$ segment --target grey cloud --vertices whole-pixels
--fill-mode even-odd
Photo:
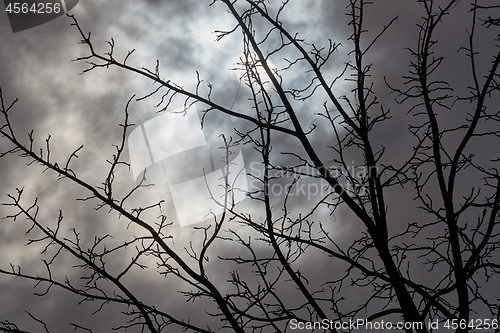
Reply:
[[[148,81],[115,69],[103,69],[79,76],[85,65],[69,61],[86,53],[85,47],[76,44],[80,38],[68,18],[63,17],[39,28],[16,34],[5,31],[6,21],[0,22],[0,85],[8,101],[16,97],[21,98],[12,118],[21,136],[35,128],[38,144],[42,147],[47,134],[53,134],[54,157],[61,162],[82,143],[85,147],[74,165],[77,172],[96,185],[102,182],[105,159],[111,157],[114,144],[120,139],[125,103],[132,94],[145,95],[154,89]],[[192,90],[196,79],[195,70],[199,70],[202,78],[214,84],[214,99],[230,107],[236,98],[235,109],[249,94],[240,86],[235,74],[227,70],[231,65],[233,57],[242,51],[238,35],[212,53],[211,41],[216,37],[205,30],[201,35],[196,27],[217,27],[220,21],[227,28],[227,13],[216,6],[208,8],[209,1],[151,1],[144,2],[111,1],[95,3],[83,1],[72,11],[86,31],[92,31],[92,38],[102,53],[108,50],[104,41],[115,37],[118,56],[124,57],[129,49],[137,48],[129,63],[154,69],[156,59],[160,60],[163,75]],[[393,119],[374,131],[374,142],[391,147],[384,160],[388,163],[404,162],[414,144],[407,130],[406,107],[396,104],[381,78],[385,76],[390,84],[400,85],[410,58],[404,47],[416,45],[415,24],[420,20],[419,5],[393,1],[389,4],[377,4],[369,7],[367,27],[380,27],[396,15],[400,17],[372,51],[371,57],[376,63],[372,70],[376,90],[385,108],[391,108]],[[133,227],[126,229],[126,222],[107,212],[94,213],[92,201],[81,205],[74,199],[86,195],[63,181],[54,182],[54,175],[43,174],[33,166],[29,168],[17,166],[26,162],[1,159],[1,193],[10,192],[21,184],[46,200],[43,213],[53,218],[58,208],[65,208],[69,226],[77,226],[86,236],[85,242],[91,242],[94,235],[102,235],[108,232],[116,235],[115,244],[130,238]],[[95,308],[94,304],[74,305],[78,299],[58,290],[43,299],[32,297],[31,284],[0,277],[1,288],[8,290],[0,300],[0,319],[18,320],[30,327],[34,325],[22,310],[29,309],[35,316],[44,317],[55,332],[69,331],[60,320],[70,318],[78,322],[83,312],[87,317]],[[324,45],[328,37],[343,44],[330,66],[324,68],[332,80],[339,72],[351,47],[344,7],[333,1],[309,2],[304,6],[310,11],[284,16],[285,25],[305,38]],[[177,292],[181,284],[147,276],[143,279],[140,270],[129,283],[138,294],[184,318],[211,309],[213,303],[187,304]],[[456,61],[456,52],[463,39],[446,38],[457,31],[465,35],[467,14],[461,4],[454,9],[458,14],[446,18],[448,29],[440,32],[444,41],[441,51],[450,54],[443,75],[454,82],[462,82],[464,63]],[[22,258],[21,233],[6,221],[2,221],[1,248],[14,263],[26,266],[26,271],[40,264],[39,258]],[[341,245],[348,246],[348,239],[360,233],[362,226],[349,213],[341,210],[324,223]],[[389,215],[397,231],[399,221],[426,219],[420,212],[398,206],[411,201],[402,191],[394,190],[388,194],[392,203]],[[249,129],[251,125],[242,121],[231,123],[225,115],[212,112],[206,118],[206,132],[215,137],[220,133],[230,133],[232,128]],[[297,264],[301,271],[311,272],[311,286],[318,286],[324,275],[333,272],[330,261],[318,262],[306,258]],[[118,311],[109,309],[90,318],[90,326],[98,327],[94,332],[107,332],[112,324],[119,324],[122,319]],[[158,96],[145,102],[131,104],[131,121],[138,124],[153,116]],[[305,124],[315,119],[314,113],[322,110],[322,99],[318,98],[313,106],[296,104]],[[325,125],[319,121],[318,130],[310,139],[324,156],[329,156],[325,135]],[[194,237],[190,230],[172,228],[179,240],[175,247],[181,250]],[[284,151],[299,145],[295,140],[277,135],[280,143],[275,149]],[[120,176],[124,182],[118,186],[123,193],[135,183],[132,176],[122,169]],[[299,197],[292,199],[293,213],[300,212],[310,204]],[[211,273],[222,282],[228,278],[219,268],[228,266],[213,264]],[[150,198],[132,198],[142,204],[151,203],[162,194],[153,190]],[[225,244],[216,249],[223,255],[236,255],[233,248]],[[252,148],[242,147],[249,162],[256,159]],[[112,264],[115,269],[123,266],[129,258],[116,258]],[[487,159],[488,153],[478,142],[474,151]],[[348,294],[351,303],[362,302],[364,296]],[[456,118],[456,113],[444,113],[439,116],[447,121]],[[290,77],[290,85],[301,84],[301,78]],[[348,93],[350,84],[341,84],[340,92]],[[294,164],[294,158],[280,156],[281,161]],[[287,300],[291,303],[300,302],[290,293]],[[465,106],[459,110],[462,117],[468,111]],[[150,216],[153,222],[159,213],[155,211]],[[148,271],[154,271],[154,264],[150,262]],[[196,319],[201,326],[206,317]],[[245,207],[252,207],[253,203],[244,202]],[[373,30],[368,33],[373,37],[377,32]],[[276,208],[282,203],[278,197]],[[9,264],[2,259],[2,267]],[[462,92],[466,87],[457,87]],[[488,51],[490,46],[482,45]]]

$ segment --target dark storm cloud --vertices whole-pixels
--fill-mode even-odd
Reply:
[[[417,24],[425,14],[422,6],[412,2],[392,2],[366,6],[366,26],[369,31],[367,35],[373,37],[395,16],[399,18],[366,57],[375,63],[371,69],[368,81],[374,83],[374,90],[384,108],[391,110],[392,119],[375,127],[370,136],[376,150],[383,147],[387,148],[381,163],[387,165],[400,165],[408,159],[416,142],[408,130],[409,123],[418,124],[425,120],[418,117],[410,117],[406,114],[417,101],[410,101],[402,105],[393,102],[396,95],[387,88],[382,78],[395,87],[404,88],[402,76],[408,75],[410,61],[414,61],[407,48],[417,49],[418,28]],[[471,74],[470,63],[464,50],[459,51],[460,47],[467,45],[468,41],[467,31],[471,31],[471,17],[468,11],[470,4],[462,1],[452,10],[450,15],[444,17],[443,22],[436,32],[436,38],[439,42],[434,49],[436,57],[444,56],[443,66],[433,74],[436,79],[448,81],[453,89],[449,103],[458,96],[464,96],[468,92],[466,86],[471,84]],[[420,225],[432,221],[432,217],[416,208],[417,204],[407,184],[406,189],[396,188],[387,189],[386,194],[388,209],[389,227],[392,235],[403,232],[408,222],[416,222]],[[481,30],[476,36],[476,50],[480,52],[478,64],[483,72],[489,67],[496,52],[491,42],[495,36],[495,32]],[[458,102],[449,110],[440,107],[437,115],[443,127],[450,128],[464,123],[471,106],[468,102]],[[491,144],[486,144],[480,139],[475,139],[471,144],[465,154],[475,154],[477,163],[481,165],[495,166],[489,159],[495,156]],[[415,258],[412,262],[411,276],[417,281],[431,285],[439,283],[439,275],[436,270],[428,272],[420,259]],[[481,176],[469,169],[462,177],[457,187],[457,198],[467,195],[472,188],[482,186]],[[443,140],[444,147],[453,152],[466,129],[446,136]],[[337,24],[346,20],[339,11],[335,11],[335,15],[327,22],[329,30],[339,29]],[[321,13],[334,13],[330,3]],[[438,198],[437,188],[427,193],[434,198]],[[421,238],[432,237],[442,231],[435,229],[436,234],[424,234]],[[497,296],[498,290],[490,287],[487,292]],[[349,33],[346,26],[339,25],[346,37]],[[350,41],[342,43],[349,51],[352,46]],[[485,131],[492,130],[491,126],[485,123]],[[314,140],[322,142],[321,136]],[[488,15],[483,11],[483,19]],[[324,275],[330,268],[325,268]]]
[[[8,102],[18,96],[20,101],[12,118],[21,137],[34,128],[39,145],[43,146],[47,133],[53,134],[54,158],[62,161],[81,144],[86,145],[75,165],[77,173],[95,185],[102,183],[106,157],[110,158],[121,132],[118,124],[123,121],[125,103],[132,94],[144,95],[153,89],[148,81],[116,69],[100,70],[79,76],[86,64],[69,61],[87,53],[86,47],[76,44],[80,39],[74,27],[69,27],[70,19],[63,17],[31,30],[12,35],[6,21],[6,14],[0,14],[0,85]],[[214,84],[214,100],[230,107],[235,100],[234,109],[250,112],[240,105],[248,94],[240,84],[236,74],[229,71],[241,50],[239,32],[230,40],[212,44],[216,36],[209,31],[232,28],[234,22],[219,3],[208,8],[209,1],[149,1],[145,2],[129,1],[81,2],[73,11],[85,31],[92,31],[92,38],[101,53],[107,51],[106,39],[115,38],[117,58],[122,59],[130,49],[138,49],[129,61],[132,65],[153,68],[157,58],[160,62],[163,76],[193,91],[196,76],[194,70],[199,70],[202,78]],[[368,36],[372,37],[395,16],[400,17],[367,56],[377,64],[371,68],[374,88],[386,108],[391,108],[393,119],[374,131],[372,139],[380,146],[390,146],[384,160],[388,163],[400,163],[406,159],[414,143],[407,130],[406,108],[396,104],[381,78],[385,76],[390,83],[401,84],[401,76],[406,74],[410,57],[405,47],[415,47],[417,40],[417,23],[422,15],[421,6],[407,1],[376,2],[367,8]],[[67,209],[68,228],[76,225],[90,243],[93,236],[109,232],[115,234],[117,244],[139,230],[132,227],[127,231],[116,215],[93,211],[93,203],[77,204],[74,197],[85,197],[85,193],[66,183],[54,181],[54,175],[41,175],[34,166],[27,168],[24,160],[1,159],[0,188],[2,193],[13,191],[15,186],[26,186],[44,201],[44,216],[55,221],[58,208]],[[325,69],[327,77],[331,79],[338,75],[352,46],[344,5],[339,6],[337,1],[310,1],[302,3],[291,1],[290,14],[284,13],[284,26],[310,42],[327,45],[327,38],[343,44]],[[32,284],[1,277],[0,282],[5,291],[0,299],[0,319],[24,322],[28,319],[25,308],[37,316],[46,318],[50,328],[57,332],[67,331],[66,318],[73,318],[76,323],[83,311],[86,315],[96,309],[91,305],[75,306],[76,297],[58,291],[44,299],[32,298]],[[181,317],[198,312],[203,313],[207,304],[195,305],[184,303],[177,293],[179,283],[157,279],[154,273],[155,264],[151,261],[148,265],[151,274],[137,274],[129,281],[131,288],[140,295]],[[439,50],[448,54],[444,75],[454,82],[463,82],[465,56],[457,61],[456,52],[463,41],[469,20],[465,3],[461,3],[446,20],[446,28],[439,32],[443,42]],[[7,221],[1,221],[0,248],[4,255],[1,264],[3,268],[11,262],[26,267],[40,269],[39,248],[30,252],[21,246],[25,242],[24,229]],[[340,210],[322,221],[340,244],[348,247],[348,241],[360,233],[363,227],[348,211]],[[398,221],[423,218],[417,211],[399,207],[412,200],[402,192],[389,192],[391,225],[398,229]],[[230,134],[232,127],[247,129],[251,126],[240,120],[227,121],[228,116],[212,112],[206,119],[206,134],[215,138],[222,132]],[[320,261],[305,257],[296,264],[301,271],[310,272],[312,286],[316,286],[332,269],[330,260]],[[94,332],[106,332],[122,319],[118,312],[110,309],[94,316],[89,326],[101,326]],[[146,102],[131,104],[132,121],[138,123],[155,115],[157,98]],[[323,95],[304,105],[296,105],[305,128],[315,119],[314,112],[322,111]],[[326,125],[318,122],[318,131],[310,139],[327,161],[331,154],[326,147]],[[187,229],[175,228],[178,249],[200,236]],[[295,139],[275,134],[279,139],[274,149],[285,152],[299,146]],[[310,207],[312,202],[298,196],[291,199],[294,214]],[[124,182],[118,185],[123,192],[133,186],[133,178],[124,171],[120,174]],[[217,274],[221,287],[228,277],[215,263],[210,274]],[[145,198],[136,198],[139,203],[153,202],[163,194],[153,191]],[[234,255],[237,250],[227,244],[218,248],[219,254]],[[117,258],[111,265],[118,271],[134,252],[129,252],[127,258]],[[349,83],[339,82],[336,93],[349,94]],[[249,163],[258,159],[253,150],[243,147]],[[290,75],[290,86],[302,84],[302,77]],[[347,295],[352,303],[361,303],[364,295]],[[60,264],[61,272],[76,276],[78,272],[65,271],[69,260]],[[281,162],[293,164],[294,160],[288,156],[280,156]],[[461,32],[462,39],[449,38],[450,32]],[[455,118],[456,114],[448,113],[441,115],[445,121]],[[287,302],[299,302],[290,292]],[[485,152],[480,146],[475,146],[477,153]],[[153,212],[149,218],[155,219],[159,212]],[[361,156],[351,156],[359,163]],[[277,208],[283,198],[276,198]],[[258,210],[253,216],[263,216]],[[254,203],[244,202],[247,208]],[[337,267],[339,275],[344,271]]]
[[[0,64],[0,83],[7,103],[18,97],[20,101],[12,114],[14,127],[26,143],[26,133],[35,129],[36,149],[42,148],[48,133],[52,135],[52,156],[61,166],[73,150],[84,144],[84,149],[72,165],[79,176],[96,185],[100,184],[104,178],[103,168],[113,152],[112,144],[118,142],[121,134],[119,123],[123,122],[125,102],[133,94],[144,95],[152,90],[150,83],[123,72],[112,69],[92,72],[82,76],[78,75],[87,65],[70,61],[87,53],[85,47],[77,44],[80,38],[70,19],[63,17],[31,30],[12,34],[2,10],[0,38]],[[202,70],[209,51],[206,44],[200,53],[200,45],[208,42],[202,39],[210,35],[210,43],[216,37],[208,31],[197,29],[197,25],[206,21],[206,6],[196,1],[179,1],[139,3],[135,2],[112,1],[104,3],[81,3],[73,11],[85,31],[92,31],[92,38],[100,53],[108,50],[104,41],[114,38],[116,42],[116,57],[123,57],[131,48],[138,48],[130,63],[153,68],[156,59],[160,59],[163,69],[181,85],[187,85],[196,78],[194,69]],[[86,197],[87,193],[63,181],[55,182],[55,175],[43,174],[34,166],[27,168],[23,160],[1,159],[1,193],[12,193],[15,187],[24,186],[31,191],[24,201],[28,204],[38,195],[42,207],[40,215],[50,225],[56,221],[58,208],[64,210],[64,231],[70,236],[69,228],[76,227],[82,234],[84,244],[90,245],[94,236],[102,236],[109,231],[115,235],[115,245],[129,238],[134,227],[125,230],[126,222],[104,212],[96,213],[92,201],[80,206],[74,199],[78,197]],[[40,329],[34,321],[30,320],[24,309],[45,320],[49,328],[55,332],[69,331],[68,322],[97,327],[96,332],[109,332],[111,327],[124,324],[119,307],[90,316],[97,308],[95,304],[76,305],[77,299],[68,293],[54,291],[50,297],[38,298],[33,296],[32,282],[21,281],[17,283],[3,276],[0,319],[6,319],[19,323],[23,329]],[[9,222],[1,225],[2,268],[8,268],[9,263],[19,265],[28,273],[45,273],[39,255],[41,248],[36,246],[22,247],[28,241],[24,235],[30,224]],[[184,301],[177,292],[179,286],[178,281],[152,280],[143,277],[129,281],[130,288],[156,305],[182,318],[187,313],[176,303]],[[133,103],[131,107],[132,118],[140,120],[154,115],[153,103]],[[65,257],[56,268],[63,281],[65,274],[77,284],[80,270],[69,269],[73,264],[71,258]],[[122,269],[133,252],[125,257],[117,257],[110,263],[112,271]],[[124,173],[121,187],[128,189],[134,185],[132,175]],[[182,245],[193,237],[189,231],[177,232]],[[147,265],[153,270],[149,276],[155,277],[155,262]],[[2,216],[12,211],[1,207]],[[147,204],[156,199],[148,193]],[[149,217],[152,222],[158,217],[155,213]],[[116,233],[117,228],[126,231],[121,235]],[[2,150],[9,146],[2,142]],[[189,81],[183,80],[186,75],[190,77]]]

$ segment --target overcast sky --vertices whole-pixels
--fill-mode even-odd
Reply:
[[[78,175],[96,186],[104,180],[106,164],[120,138],[125,106],[131,95],[143,96],[155,89],[148,80],[116,68],[98,69],[80,76],[87,64],[71,60],[87,54],[87,47],[78,44],[80,37],[70,19],[64,16],[45,24],[22,32],[12,33],[6,13],[2,9],[0,16],[0,85],[7,103],[20,98],[12,114],[12,121],[19,137],[28,143],[27,134],[33,128],[37,148],[44,147],[47,134],[51,135],[53,159],[61,162],[83,143],[84,148],[74,166]],[[79,3],[72,11],[85,31],[91,31],[94,44],[100,54],[108,51],[106,41],[113,38],[116,44],[115,57],[121,60],[131,48],[136,50],[128,64],[153,69],[158,58],[162,77],[193,91],[197,73],[214,85],[214,101],[241,111],[245,110],[244,90],[232,68],[242,51],[240,32],[217,43],[213,31],[234,28],[235,21],[219,2],[209,7],[210,1],[181,0],[169,1],[85,1]],[[392,119],[375,130],[371,136],[378,147],[387,146],[386,163],[400,163],[407,158],[414,143],[407,130],[407,108],[397,105],[384,84],[383,77],[395,85],[402,84],[410,59],[407,47],[416,47],[418,30],[416,26],[423,14],[422,8],[413,1],[385,1],[368,7],[366,27],[373,36],[396,15],[400,17],[367,57],[374,62],[371,79],[381,102],[393,111]],[[75,226],[89,242],[95,235],[112,234],[116,245],[138,231],[112,213],[94,211],[94,203],[75,201],[87,194],[68,182],[56,181],[57,176],[34,165],[28,167],[26,160],[12,157],[0,159],[0,195],[14,192],[16,187],[25,187],[27,205],[37,196],[42,207],[40,217],[49,224],[55,221],[59,209],[64,209],[66,231]],[[54,289],[46,298],[33,298],[33,283],[0,275],[0,319],[22,323],[21,328],[37,327],[28,318],[25,310],[45,320],[52,332],[68,332],[68,321],[91,326],[95,332],[109,332],[112,326],[124,323],[118,309],[109,308],[91,317],[95,304],[76,305],[78,297]],[[331,80],[341,72],[351,48],[344,1],[316,0],[292,0],[283,15],[284,27],[310,42],[325,46],[329,40],[343,44],[325,69],[325,76]],[[463,0],[446,19],[445,27],[437,32],[441,42],[436,50],[447,56],[440,73],[453,82],[457,92],[465,91],[469,74],[465,54],[456,52],[467,38],[466,28],[470,26],[467,3]],[[135,274],[127,282],[137,294],[180,317],[205,311],[204,304],[185,303],[176,292],[182,285],[176,281],[166,281],[154,274],[155,262],[149,262],[151,269],[144,274]],[[0,267],[7,269],[10,263],[21,266],[25,272],[44,274],[39,246],[25,247],[28,223],[21,219],[17,221],[2,220],[0,224]],[[405,225],[397,222],[421,218],[411,205],[413,193],[390,191],[388,195],[390,219],[394,230],[401,231]],[[330,221],[331,230],[340,244],[347,245],[364,228],[345,211],[340,210],[333,216],[319,216],[324,221]],[[247,126],[241,120],[215,115],[207,121],[205,133],[209,142],[222,133],[231,134],[232,127]],[[138,124],[155,117],[157,97],[130,104],[131,122]],[[316,118],[313,113],[322,111],[323,96],[319,94],[308,103],[298,107],[302,124],[306,129]],[[329,262],[303,260],[296,264],[313,277],[325,276],[331,269]],[[494,50],[491,35],[482,32],[477,44],[485,56],[479,66],[488,65]],[[178,246],[183,247],[196,237],[190,228],[173,227]],[[325,126],[318,124],[318,133],[310,138],[319,151],[326,151]],[[151,190],[133,198],[137,204],[144,204],[162,196],[161,190]],[[118,191],[125,191],[135,185],[133,174],[121,171]],[[69,267],[74,263],[69,259],[58,264],[60,276],[77,274]],[[275,149],[285,151],[297,149],[296,141],[283,138]],[[480,158],[488,159],[492,148],[477,144],[473,150]],[[442,120],[452,123],[458,115],[464,119],[467,110],[458,108],[455,114],[442,114]],[[342,80],[333,90],[338,95],[349,93],[350,84]],[[248,168],[256,158],[252,149],[242,148]],[[215,265],[210,272],[225,282],[229,276]],[[304,210],[311,204],[300,198],[293,202],[297,210]],[[117,270],[131,258],[117,258],[110,265]],[[301,83],[302,72],[289,74],[291,84]],[[239,250],[220,245],[220,254]],[[12,211],[0,206],[0,215],[4,216]],[[276,58],[276,66],[284,66],[283,58]],[[354,303],[363,296],[349,295]],[[1,139],[0,150],[9,148]],[[130,159],[126,150],[124,160]]]

